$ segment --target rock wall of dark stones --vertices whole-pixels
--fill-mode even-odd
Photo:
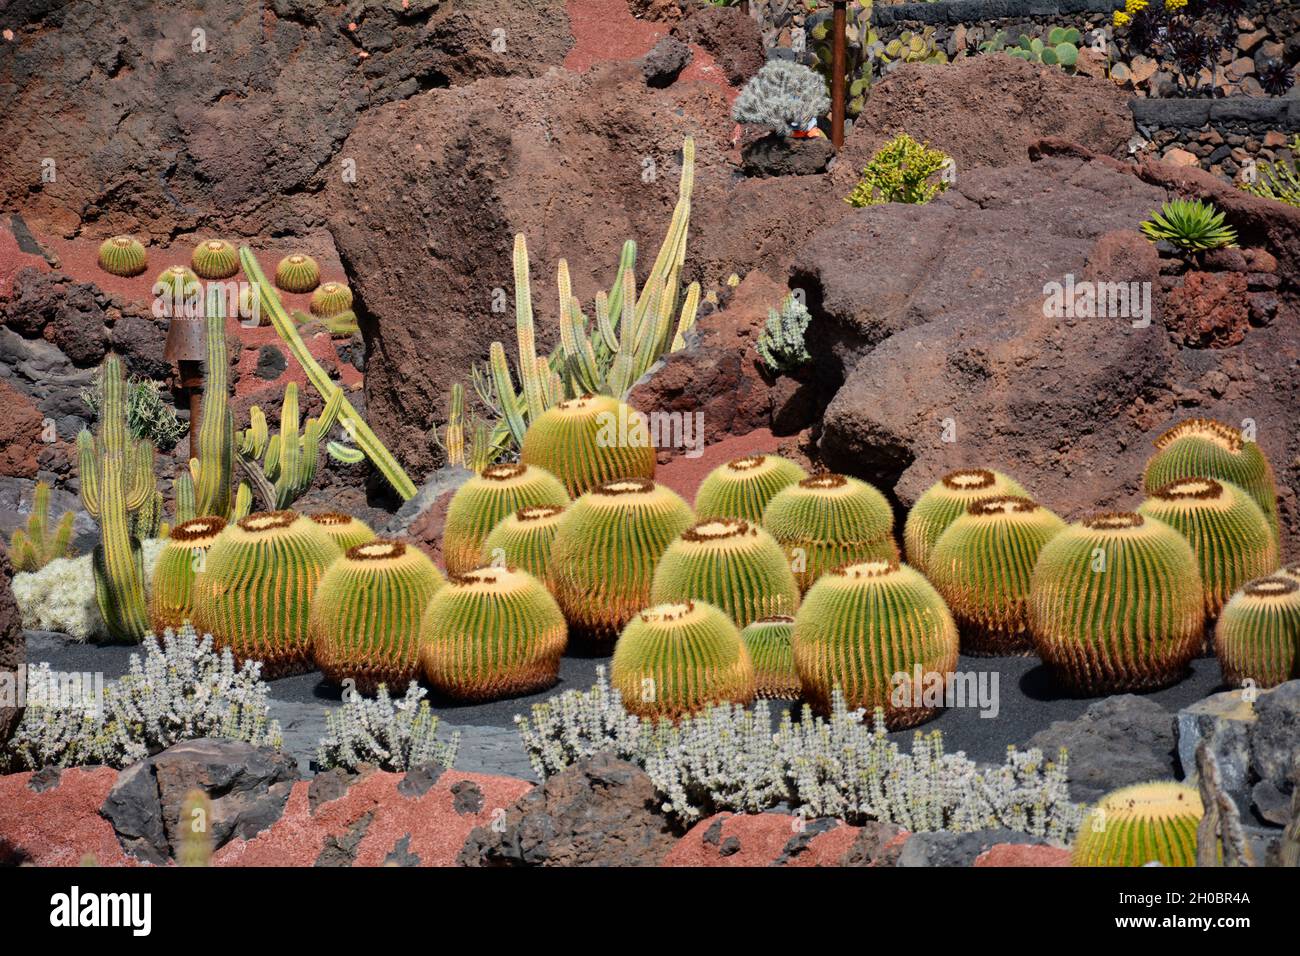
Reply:
[[[1250,163],[1294,162],[1297,158],[1290,147],[1293,137],[1300,132],[1300,99],[1262,99],[1238,97],[1221,100],[1179,99],[1155,99],[1135,100],[1132,105],[1137,132],[1165,159],[1184,165],[1195,164],[1217,175],[1238,178]]]

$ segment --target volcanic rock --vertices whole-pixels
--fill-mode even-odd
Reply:
[[[26,665],[26,639],[21,624],[21,616],[11,588],[13,569],[6,550],[0,548],[0,748],[8,741],[22,716],[23,710],[16,698],[9,697],[16,691],[19,673]]]

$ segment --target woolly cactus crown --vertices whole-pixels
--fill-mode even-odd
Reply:
[[[829,110],[830,104],[825,81],[818,73],[806,66],[786,60],[771,60],[765,64],[745,86],[735,101],[732,115],[736,122],[765,126],[780,134],[808,129],[811,123]]]

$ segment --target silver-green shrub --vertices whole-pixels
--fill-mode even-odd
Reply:
[[[346,695],[343,706],[327,715],[327,736],[319,740],[316,762],[323,771],[338,767],[354,771],[365,763],[386,771],[403,772],[422,764],[435,763],[450,769],[455,760],[459,745],[459,733],[454,734],[448,742],[437,739],[438,717],[433,714],[425,697],[428,692],[415,681],[411,681],[403,698],[394,702],[385,685],[380,685],[373,700],[353,692]]]
[[[770,60],[744,86],[733,105],[733,118],[736,122],[766,127],[781,135],[808,130],[817,118],[829,111],[830,103],[825,80],[817,72],[801,64],[785,60]]]
[[[779,312],[770,309],[765,325],[756,342],[755,347],[766,366],[771,370],[778,373],[790,372],[810,361],[811,357],[806,348],[805,334],[812,317],[807,308],[793,296],[787,296]]]

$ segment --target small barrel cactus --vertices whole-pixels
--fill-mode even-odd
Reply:
[[[174,297],[179,292],[183,297],[192,294],[191,290],[201,290],[198,276],[189,268],[179,265],[173,265],[165,269],[155,280],[153,288],[156,294],[168,297]]]
[[[713,704],[729,702],[748,704],[755,697],[755,674],[750,655],[733,621],[722,610],[702,601],[655,605],[635,615],[624,628],[615,647],[611,665],[611,685],[620,692],[625,710],[643,718],[664,718],[675,720]]]
[[[563,481],[570,495],[576,497],[607,481],[633,477],[654,478],[656,457],[644,415],[610,396],[588,395],[555,405],[529,424],[521,449],[520,461],[546,469]]]
[[[98,251],[98,266],[109,274],[122,277],[131,277],[139,275],[146,270],[148,262],[147,252],[142,244],[131,236],[121,235],[110,238],[102,243]]]
[[[948,526],[929,554],[929,578],[949,605],[960,629],[962,652],[973,654],[1000,655],[1032,653],[1033,644],[1029,634],[1027,605],[1033,568],[1043,545],[1067,526],[1057,515],[1027,498],[1016,496],[996,496],[976,500],[967,505],[966,511]]]
[[[908,562],[923,573],[929,572],[929,553],[948,526],[960,516],[971,502],[980,498],[1003,495],[1028,496],[1019,483],[1005,475],[989,469],[961,469],[947,474],[920,496],[908,513],[903,532],[904,546]]]
[[[483,545],[490,532],[502,519],[524,507],[537,505],[568,506],[569,498],[564,487],[554,475],[540,467],[521,464],[501,464],[490,466],[477,476],[466,481],[454,494],[449,505],[445,522],[442,548],[444,560],[449,574],[463,573],[481,565]]]
[[[536,692],[554,685],[558,679],[560,659],[568,641],[564,616],[550,593],[537,579],[522,570],[487,566],[449,577],[448,583],[435,594],[423,617],[420,656],[422,669],[428,683],[447,698],[465,701],[488,701]]]
[[[1230,596],[1246,582],[1273,572],[1280,564],[1277,544],[1267,519],[1253,498],[1241,488],[1226,481],[1198,477],[1177,480],[1151,493],[1138,509],[1140,513],[1168,524],[1188,539],[1197,557],[1203,585],[1207,618],[1214,620]]]
[[[722,609],[741,628],[757,619],[777,615],[792,615],[799,605],[799,588],[782,547],[762,528],[739,519],[717,519],[698,523],[685,531],[669,545],[660,560],[654,576],[650,599],[655,604],[684,602],[690,600],[706,601]]]
[[[312,668],[308,620],[312,596],[327,568],[340,556],[339,550],[320,526],[294,511],[256,512],[227,527],[209,549],[202,569],[196,577],[193,588],[194,624],[197,631],[211,633],[219,647],[228,647],[239,663],[249,659],[263,661],[263,676],[269,679],[304,672]]]
[[[191,256],[191,266],[194,272],[203,279],[214,280],[221,280],[233,277],[240,271],[238,254],[234,246],[225,240],[210,239],[200,242],[194,249]]]
[[[322,317],[333,317],[352,309],[353,293],[345,283],[330,281],[321,284],[312,295],[309,306],[311,314]]]
[[[1107,794],[1084,816],[1074,845],[1071,863],[1075,866],[1104,867],[1139,867],[1154,862],[1167,866],[1190,867],[1196,865],[1197,829],[1205,812],[1197,788],[1170,781],[1160,781],[1126,787]]]
[[[670,542],[694,523],[694,512],[676,493],[645,478],[626,478],[603,484],[577,499],[561,517],[552,546],[550,582],[571,626],[585,642],[608,645],[637,612],[649,605],[654,572]]]
[[[780,135],[811,130],[819,117],[831,109],[825,78],[810,68],[794,61],[774,59],[768,61],[743,87],[733,106],[732,117],[738,123],[764,126]]]
[[[957,664],[959,639],[956,625],[942,597],[919,572],[894,560],[871,560],[842,566],[822,576],[808,593],[795,619],[794,656],[804,697],[821,715],[830,713],[833,688],[841,687],[848,708],[883,709],[888,729],[909,727],[932,718],[943,705],[947,680]]]
[[[426,607],[446,581],[433,563],[421,550],[399,541],[375,539],[354,546],[328,567],[316,590],[310,611],[310,628],[313,659],[325,676],[337,684],[352,680],[358,693],[373,694],[380,683],[396,689],[419,677],[421,626]]]
[[[1061,683],[1073,692],[1091,696],[1157,689],[1179,679],[1204,642],[1204,600],[1197,560],[1188,541],[1169,525],[1138,513],[1101,513],[1069,526],[1044,544],[1031,579],[1029,609],[1030,627],[1036,650]]]
[[[797,700],[802,692],[799,676],[794,660],[793,649],[794,618],[787,616],[774,616],[752,622],[742,630],[741,636],[751,656],[755,672],[757,698]]]
[[[485,541],[482,552],[482,563],[497,566],[517,566],[544,582],[549,578],[552,545],[564,507],[556,505],[535,505],[522,508],[502,519],[491,531]]]
[[[847,476],[823,472],[787,486],[774,496],[764,512],[763,525],[784,548],[801,591],[806,593],[820,575],[843,564],[874,559],[898,560],[899,554],[893,535],[893,511],[884,496],[871,485]]]
[[[313,512],[306,515],[324,530],[342,553],[354,547],[372,541],[376,536],[373,530],[364,522],[350,515],[339,512]]]
[[[710,472],[698,489],[695,501],[696,514],[701,521],[716,518],[734,518],[760,524],[765,509],[775,495],[784,488],[807,477],[807,473],[796,463],[774,455],[751,455],[731,460]]]
[[[1229,600],[1222,610],[1214,634],[1214,651],[1220,663],[1225,683],[1235,687],[1252,680],[1257,687],[1271,687],[1299,676],[1300,650],[1300,579],[1282,574],[1250,581]]]
[[[282,258],[277,265],[274,280],[277,287],[288,293],[305,293],[313,291],[320,283],[320,272],[318,264],[312,257],[299,253],[294,253]]]
[[[172,529],[155,565],[150,589],[149,612],[151,631],[160,636],[167,628],[178,632],[183,624],[193,617],[193,586],[196,575],[204,565],[207,552],[226,526],[226,520],[215,516],[205,516],[186,521]]]

